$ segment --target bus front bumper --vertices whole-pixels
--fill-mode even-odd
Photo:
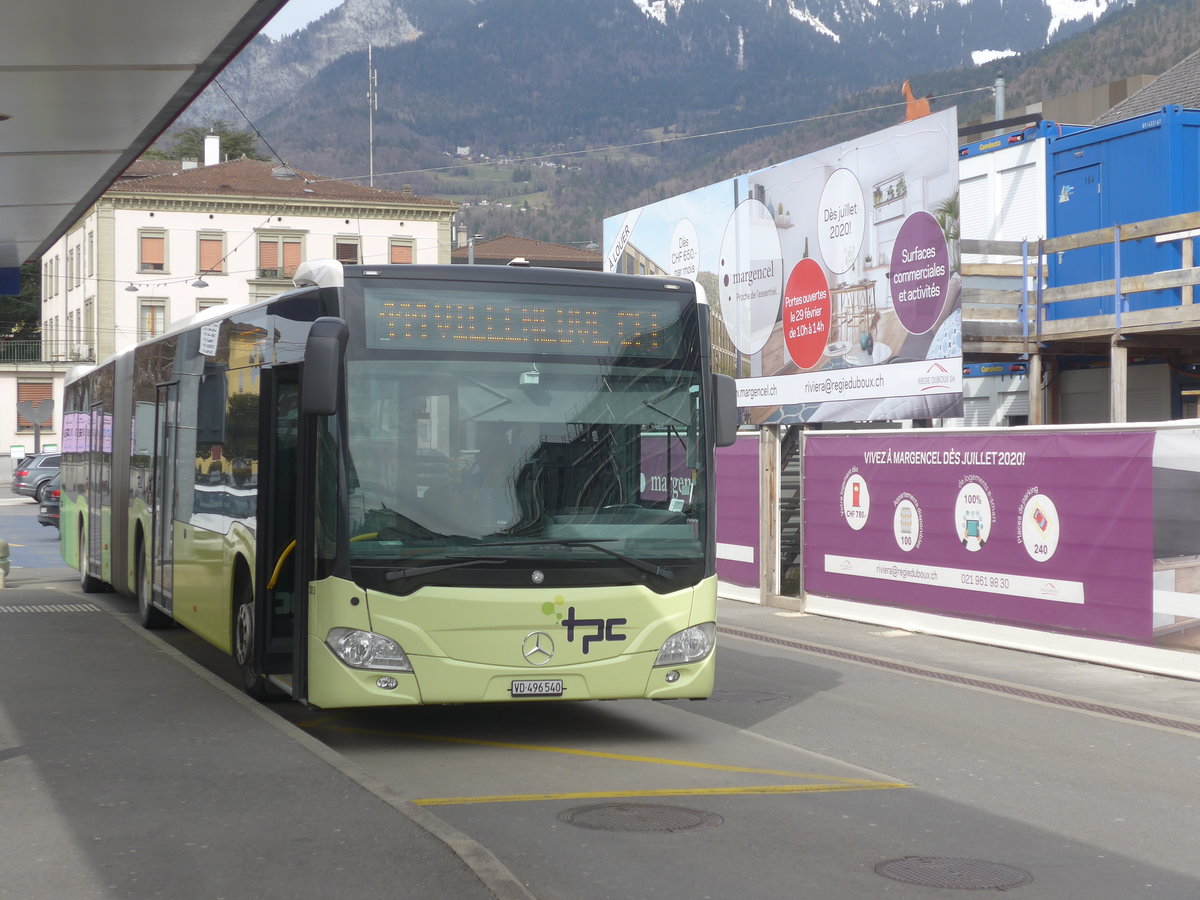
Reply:
[[[634,653],[579,665],[556,668],[515,668],[473,663],[441,657],[410,655],[413,673],[351,668],[340,661],[320,638],[309,635],[309,703],[323,708],[517,701],[539,699],[572,700],[630,699],[704,699],[712,694],[715,668],[715,650],[702,660],[679,665],[654,667],[656,653]]]

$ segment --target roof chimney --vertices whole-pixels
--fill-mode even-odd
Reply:
[[[207,134],[204,139],[204,166],[210,166],[220,163],[220,137],[215,134]]]

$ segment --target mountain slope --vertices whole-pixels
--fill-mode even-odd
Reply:
[[[919,95],[935,95],[935,109],[958,102],[964,118],[990,109],[989,87],[1000,64],[982,68],[962,64],[982,50],[1028,50],[1004,62],[1011,107],[1138,73],[1161,71],[1196,46],[1196,0],[1143,0],[1135,7],[1114,5],[1099,25],[1065,39],[1107,8],[1103,0],[972,0],[904,0],[555,0],[348,0],[343,6],[284,41],[258,38],[220,79],[288,163],[339,177],[366,176],[368,155],[366,44],[373,44],[380,106],[374,116],[374,168],[381,188],[410,183],[422,194],[514,199],[514,210],[490,209],[484,233],[511,231],[546,240],[583,240],[598,236],[599,218],[631,205],[809,151],[899,121],[899,82],[910,76]],[[808,119],[813,126],[744,132],[737,129]],[[204,115],[237,121],[219,95]],[[477,165],[481,157],[522,157],[519,165]],[[452,159],[456,148],[470,146],[476,162]],[[876,111],[851,117],[839,111],[877,106]],[[522,213],[523,203],[550,213]],[[1186,51],[1163,50],[1193,40]],[[572,154],[600,147],[626,149]]]

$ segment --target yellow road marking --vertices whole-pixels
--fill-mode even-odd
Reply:
[[[552,793],[420,798],[412,801],[415,805],[424,806],[459,805],[481,803],[530,802],[590,799],[790,794],[907,788],[910,784],[825,775],[819,773],[791,771],[587,750],[571,748],[437,735],[409,733],[331,725],[318,719],[300,723],[303,728],[317,728],[411,740],[551,753],[599,759],[734,773],[764,775],[829,782],[822,784],[777,785]]]
[[[437,806],[488,803],[627,798],[752,795],[814,793],[866,790],[901,789],[912,787],[903,783],[873,782],[861,782],[853,784],[827,785],[772,785],[737,787],[611,791],[452,797],[413,799],[413,804],[421,806]]]
[[[560,747],[425,734],[391,732],[380,729],[370,729],[336,726],[334,730],[355,733],[394,737],[403,739],[552,753],[626,762],[700,769],[704,770],[822,780],[848,785],[874,786],[881,783],[873,780],[824,775],[817,773],[791,771],[624,754]],[[311,727],[317,723],[301,723],[301,727]]]

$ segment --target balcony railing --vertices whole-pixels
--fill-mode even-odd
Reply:
[[[79,342],[6,339],[0,339],[0,363],[29,362],[55,362],[66,363],[95,361],[95,349],[91,345]]]

